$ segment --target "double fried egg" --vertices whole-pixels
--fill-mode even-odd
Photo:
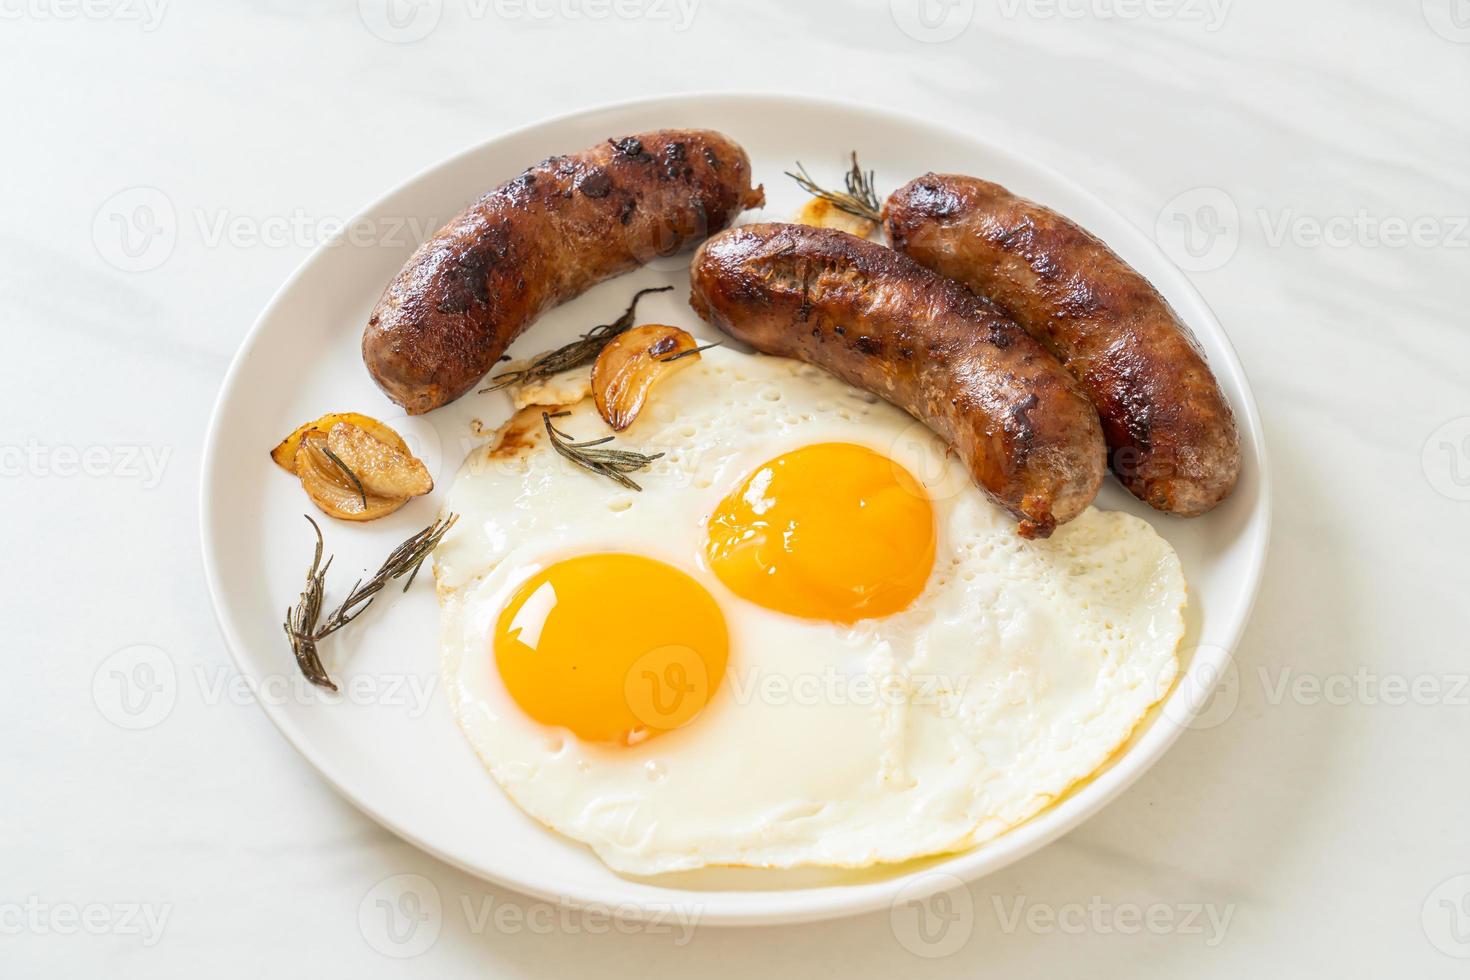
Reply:
[[[644,876],[711,865],[859,867],[972,847],[1027,819],[1105,763],[1174,680],[1186,587],[1174,551],[1142,519],[1091,509],[1044,541],[1022,541],[1010,516],[986,499],[938,437],[894,407],[796,361],[717,349],[662,382],[616,447],[661,457],[634,475],[641,493],[574,466],[551,445],[539,406],[528,406],[465,461],[444,506],[462,516],[434,556],[442,623],[442,665],[456,719],[492,775],[519,807],[545,825],[592,848],[614,871]],[[609,434],[590,398],[559,407],[558,429],[579,440]]]

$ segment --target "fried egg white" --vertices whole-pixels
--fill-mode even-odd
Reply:
[[[1174,681],[1186,588],[1175,552],[1142,519],[1091,509],[1044,541],[1022,541],[1010,516],[987,500],[938,438],[899,410],[795,361],[716,349],[656,387],[642,416],[613,445],[663,457],[635,474],[641,493],[577,468],[552,449],[538,407],[521,410],[491,444],[469,455],[444,505],[461,517],[434,557],[442,614],[442,665],[456,719],[490,772],[519,807],[546,825],[589,846],[614,870],[641,876],[713,865],[857,867],[967,848],[1027,819],[1103,764]],[[816,527],[782,552],[775,530],[753,551],[751,523],[788,512]],[[586,398],[554,424],[578,440],[609,434]]]

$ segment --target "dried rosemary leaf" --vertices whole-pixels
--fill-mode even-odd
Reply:
[[[568,416],[571,412],[543,413],[543,421],[553,448],[562,456],[582,468],[607,477],[625,488],[641,492],[641,486],[626,475],[644,469],[665,454],[646,455],[634,451],[598,448],[614,440],[613,436],[579,442],[553,425],[552,419]]]
[[[807,192],[830,203],[841,211],[876,223],[881,221],[881,203],[874,188],[874,171],[863,172],[854,150],[851,155],[851,167],[844,176],[845,192],[828,190],[822,187],[809,176],[799,161],[796,165],[797,172],[786,171],[786,175],[793,179]]]
[[[451,514],[411,536],[391,552],[371,578],[358,581],[345,599],[321,622],[326,575],[332,561],[330,557],[323,563],[324,541],[320,527],[310,516],[306,516],[316,535],[314,555],[307,573],[306,584],[295,607],[287,610],[284,627],[300,671],[312,683],[336,692],[337,687],[326,672],[319,655],[318,643],[351,622],[369,607],[387,583],[408,574],[403,592],[411,585],[420,566],[458,519],[458,515]]]
[[[634,296],[625,312],[614,322],[593,327],[579,338],[559,348],[538,355],[524,368],[491,376],[491,386],[480,389],[480,393],[494,391],[515,384],[521,384],[543,379],[578,366],[594,361],[607,343],[633,326],[638,301],[645,294],[672,290],[672,286],[641,289]]]

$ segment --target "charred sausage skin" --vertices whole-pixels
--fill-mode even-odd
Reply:
[[[783,224],[758,224],[734,228],[710,239],[697,251],[691,270],[691,304],[700,315],[726,333],[766,353],[806,360],[908,411],[947,441],[968,467],[974,481],[1020,520],[1023,537],[1042,537],[1089,506],[1105,473],[1105,451],[1096,413],[1074,381],[1048,353],[988,301],[885,247],[833,229]]]
[[[425,413],[465,394],[496,362],[509,344],[541,314],[607,279],[689,247],[727,226],[741,210],[763,204],[761,188],[752,188],[750,162],[742,147],[720,133],[704,130],[660,130],[610,140],[577,154],[550,157],[486,194],[421,245],[386,290],[369,319],[362,341],[364,363],[381,389],[410,414]]]
[[[996,303],[1065,364],[1089,394],[1100,415],[1113,470],[1131,493],[1160,511],[1192,517],[1212,509],[1233,490],[1242,464],[1235,418],[1194,337],[1155,288],[1107,246],[1067,218],[1013,194],[1000,185],[971,177],[930,173],[903,186],[890,197],[883,208],[884,228],[892,246],[934,271],[957,280]]]

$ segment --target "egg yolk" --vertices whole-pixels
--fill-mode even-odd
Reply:
[[[568,728],[584,741],[629,744],[687,725],[702,710],[723,679],[728,657],[728,635],[723,615],[711,595],[690,576],[662,562],[633,554],[606,553],[578,556],[549,565],[522,583],[499,615],[492,643],[498,671],[511,697],[527,715],[543,724]]]
[[[723,500],[707,522],[706,553],[715,575],[735,593],[763,607],[805,618],[848,624],[864,618],[882,617],[904,609],[921,593],[933,565],[936,545],[935,517],[930,499],[913,475],[892,460],[865,447],[846,443],[825,443],[804,447],[761,465]]]

